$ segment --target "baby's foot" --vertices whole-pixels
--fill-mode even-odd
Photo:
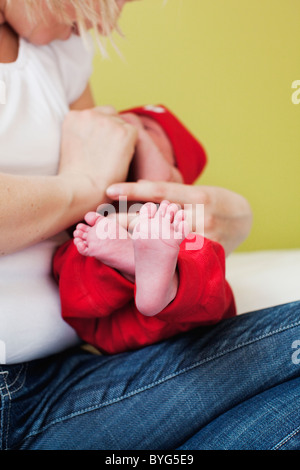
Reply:
[[[116,219],[108,218],[94,212],[90,212],[84,217],[87,224],[79,223],[74,233],[74,243],[79,253],[84,256],[93,257],[111,267],[118,270],[124,275],[131,280],[134,278],[134,257],[133,244],[126,229],[117,223]]]
[[[180,244],[187,236],[190,232],[189,226],[186,220],[184,211],[179,209],[176,204],[171,204],[167,201],[163,201],[158,208],[154,203],[148,203],[143,206],[140,211],[140,218],[139,222],[135,228],[132,236],[134,248],[135,260],[136,298],[135,298],[137,309],[146,316],[153,316],[161,311],[175,298],[178,287],[178,278],[176,270]]]

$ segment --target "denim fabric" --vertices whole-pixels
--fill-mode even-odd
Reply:
[[[1,421],[0,437],[2,449],[102,449],[106,450],[245,449],[300,449],[300,345],[298,356],[296,346],[300,343],[300,301],[224,320],[214,327],[201,328],[161,343],[136,351],[113,356],[97,356],[78,348],[56,356],[26,364],[0,367]]]

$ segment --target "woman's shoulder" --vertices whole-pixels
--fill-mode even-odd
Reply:
[[[69,39],[64,41],[58,40],[53,41],[47,46],[56,56],[58,60],[68,63],[72,63],[76,64],[76,67],[81,68],[85,62],[91,62],[95,53],[92,39],[90,35],[89,35],[84,38],[74,35],[72,35]]]
[[[0,63],[11,63],[16,61],[18,57],[19,49],[19,36],[6,24],[2,24],[4,25],[0,25]]]
[[[93,58],[94,52],[93,43],[91,37],[87,37],[87,43],[80,37],[74,35],[65,41],[53,41],[48,47],[51,52],[54,56],[67,97],[69,104],[74,103],[82,94],[86,88],[92,72],[93,66]]]

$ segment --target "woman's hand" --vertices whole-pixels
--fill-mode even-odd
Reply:
[[[228,255],[243,242],[250,232],[252,221],[252,213],[249,204],[245,198],[233,192],[223,188],[206,186],[194,186],[168,182],[155,182],[142,180],[135,183],[119,183],[108,188],[107,195],[113,200],[118,200],[119,196],[126,196],[129,201],[142,201],[140,202],[152,201],[159,204],[162,200],[168,200],[176,203],[187,210],[188,218],[193,231],[203,234],[205,237],[220,243],[224,248],[226,255]]]
[[[85,195],[91,198],[91,204],[94,199],[97,206],[101,201],[101,196],[107,187],[115,182],[126,180],[130,164],[133,157],[137,138],[137,131],[135,127],[121,119],[113,108],[103,107],[82,111],[71,111],[67,116],[63,124],[60,167],[59,168],[59,175],[64,178],[67,183],[73,185],[73,190],[77,192],[77,199]]]

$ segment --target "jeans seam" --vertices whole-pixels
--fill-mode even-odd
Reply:
[[[12,402],[12,395],[21,389],[25,383],[28,364],[26,364],[21,366],[17,374],[12,383],[8,384],[9,371],[4,371],[0,366],[0,374],[3,378],[4,386],[0,387],[0,394],[2,403],[1,418],[0,416],[2,433],[1,438],[1,449],[8,450],[8,443],[10,426],[10,422]],[[24,378],[19,385],[15,389],[11,389],[18,381],[23,371],[25,371]],[[4,403],[8,400],[7,406],[5,408]]]
[[[1,445],[1,449],[7,450],[8,446],[8,440],[10,424],[11,399],[11,395],[10,395],[6,378],[5,374],[3,374],[3,379],[5,383],[5,387],[4,387],[0,390],[1,398],[4,406],[5,399],[8,395],[8,406],[6,407],[2,406],[1,419],[1,425],[3,432],[2,436],[1,437],[2,440]],[[7,413],[6,425],[4,427],[5,413]],[[4,394],[3,395],[2,390],[6,388],[7,392],[8,393]]]
[[[3,375],[3,379],[5,383],[5,387],[0,387],[0,391],[5,390],[8,392],[6,394],[2,394],[3,397],[8,396],[11,400],[11,395],[15,393],[21,389],[25,383],[28,364],[25,365],[22,365],[16,377],[12,383],[8,385],[7,379],[9,375],[9,371],[0,372],[1,375]],[[11,390],[11,388],[18,380],[21,374],[24,370],[25,368],[24,378],[18,387],[17,389]]]
[[[4,449],[3,448],[3,439],[4,421],[4,414],[5,412],[4,401],[1,390],[0,391],[0,402],[1,406],[0,413],[0,450]]]
[[[295,436],[300,432],[300,426],[298,426],[294,431],[290,433],[286,436],[273,447],[272,448],[271,450],[277,450],[279,449]]]
[[[178,376],[198,367],[203,364],[216,359],[245,346],[249,345],[276,334],[296,327],[300,325],[300,322],[296,322],[291,324],[259,336],[248,340],[235,346],[236,347],[229,348],[195,363],[176,372],[174,372],[156,381],[135,390],[125,395],[107,401],[100,404],[89,407],[61,417],[54,420],[38,430],[30,433],[22,440],[22,442],[43,432],[52,426],[73,418],[113,404],[122,401],[156,386]]]

